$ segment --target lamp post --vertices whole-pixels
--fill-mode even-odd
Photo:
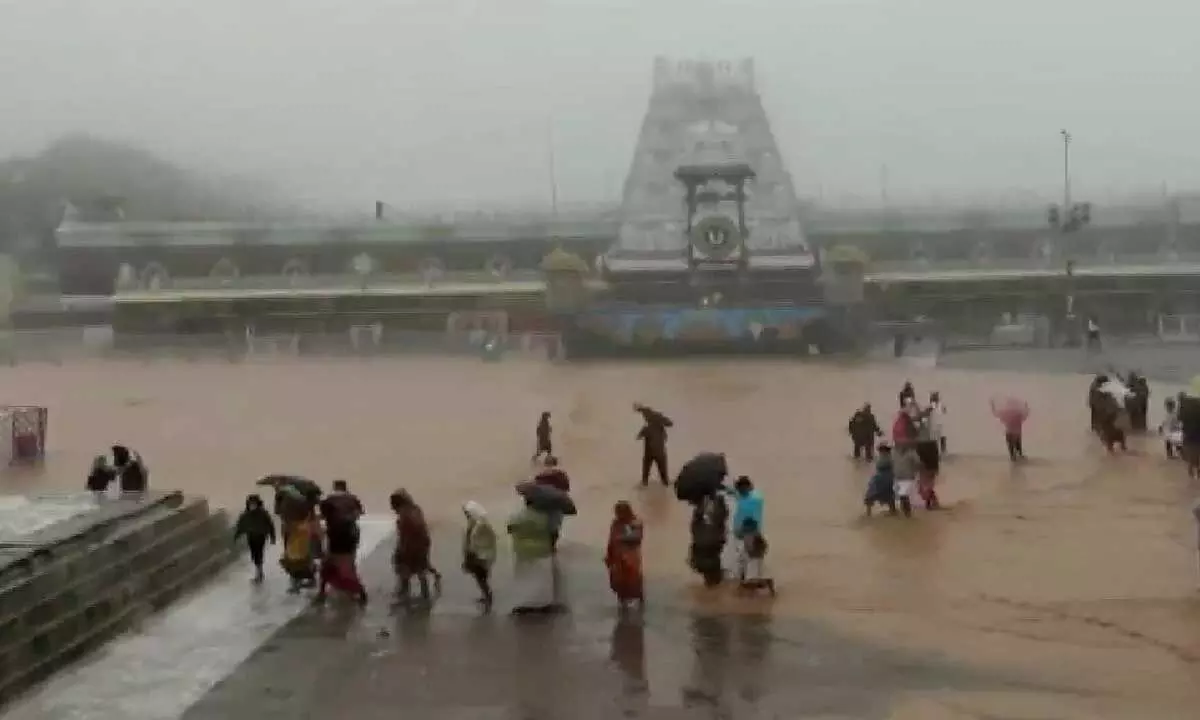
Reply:
[[[1061,205],[1053,204],[1049,207],[1047,216],[1048,222],[1051,228],[1065,234],[1076,232],[1090,224],[1092,206],[1090,202],[1073,202],[1072,197],[1071,179],[1070,150],[1073,138],[1069,131],[1063,128],[1060,132],[1063,144],[1063,199]]]
[[[1063,208],[1071,208],[1071,188],[1070,165],[1070,147],[1072,138],[1070,133],[1065,128],[1060,131],[1063,141]]]
[[[1063,146],[1063,197],[1061,205],[1051,205],[1048,210],[1047,218],[1050,228],[1063,236],[1080,231],[1091,223],[1091,202],[1074,202],[1072,198],[1070,153],[1073,137],[1067,129],[1061,129],[1060,134]],[[1059,249],[1064,261],[1063,269],[1065,290],[1065,321],[1068,328],[1068,344],[1074,344],[1075,327],[1074,298],[1073,292],[1075,269],[1075,262],[1065,251],[1065,238],[1060,238]]]

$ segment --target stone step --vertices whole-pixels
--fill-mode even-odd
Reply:
[[[160,503],[120,522],[92,544],[76,543],[71,552],[56,552],[54,561],[43,564],[32,575],[0,589],[0,704],[163,608],[215,574],[235,557],[228,518],[223,512],[211,513],[205,500],[197,498],[180,498],[178,504]]]
[[[0,587],[0,626],[11,616],[19,614],[59,592],[75,585],[113,564],[112,560],[129,555],[130,549],[150,546],[154,537],[169,534],[177,527],[210,515],[207,503],[202,499],[180,499],[176,502],[154,504],[96,530],[62,543],[55,543],[49,549],[35,553],[38,559],[27,564],[23,576]]]
[[[4,554],[0,562],[0,591],[23,578],[36,574],[39,569],[79,550],[96,544],[119,530],[133,518],[156,511],[160,507],[178,507],[183,501],[182,492],[152,493],[139,498],[116,498],[99,504],[92,510],[42,528],[30,534],[14,538],[0,538],[0,545]]]

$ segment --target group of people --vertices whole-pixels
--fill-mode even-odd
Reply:
[[[863,502],[868,516],[876,506],[885,506],[889,513],[911,517],[914,493],[919,496],[928,510],[940,509],[936,486],[942,459],[948,448],[945,426],[946,409],[938,392],[931,392],[927,406],[922,407],[917,401],[915,390],[911,382],[906,382],[898,394],[899,408],[891,425],[891,442],[879,442],[877,459],[872,451],[872,443],[884,434],[869,404],[865,404],[854,413],[847,428],[853,442],[855,459],[864,458],[875,463],[873,472],[869,479]]]
[[[365,606],[369,597],[358,571],[357,560],[363,504],[343,480],[334,481],[332,492],[325,496],[313,481],[287,476],[270,476],[262,481],[276,492],[273,515],[258,494],[249,495],[234,530],[234,541],[245,541],[253,565],[255,582],[262,582],[266,546],[276,542],[275,514],[279,519],[283,546],[280,562],[290,581],[289,592],[297,593],[306,588],[316,588],[315,600],[323,600],[331,586]],[[555,559],[563,515],[536,507],[531,498],[525,496],[523,506],[507,520],[506,529],[511,541],[514,562],[514,614],[554,612],[562,608]],[[395,542],[392,558],[398,604],[408,604],[416,600],[428,604],[441,591],[443,575],[432,562],[432,534],[422,509],[407,490],[398,489],[388,497],[395,524]],[[606,558],[614,591],[623,605],[643,599],[640,558],[641,524],[628,503],[617,503]],[[493,607],[492,570],[498,554],[498,537],[484,507],[474,500],[463,504],[462,569],[474,581],[480,592],[479,602],[486,612]],[[542,460],[533,482],[569,490],[569,480],[552,455]]]
[[[1184,460],[1190,478],[1200,478],[1200,396],[1181,392],[1175,397],[1164,400],[1164,420],[1157,429],[1163,437],[1166,454],[1169,459],[1180,458]]]
[[[912,383],[906,381],[898,394],[899,407],[891,426],[891,442],[883,441],[874,449],[875,439],[885,437],[869,403],[860,407],[850,418],[847,429],[853,444],[853,458],[875,463],[863,500],[866,514],[870,515],[877,506],[886,507],[889,514],[911,517],[914,493],[929,511],[942,508],[936,486],[943,458],[949,449],[945,422],[947,411],[939,392],[930,393],[928,403],[923,407],[918,403]],[[1007,452],[1013,462],[1024,460],[1023,428],[1030,412],[1028,403],[1016,397],[992,397],[990,403],[991,412],[1002,424]]]
[[[149,473],[145,463],[140,454],[123,445],[115,445],[110,448],[111,452],[111,462],[108,455],[100,455],[96,456],[90,469],[85,484],[86,489],[99,497],[105,497],[110,489],[115,483],[122,495],[144,493],[148,490]]]
[[[334,480],[331,493],[324,496],[314,482],[284,476],[272,476],[264,483],[275,490],[274,514],[279,517],[283,546],[280,563],[290,579],[289,591],[296,594],[304,588],[317,588],[316,598],[323,601],[329,587],[342,591],[364,606],[368,600],[368,594],[357,570],[357,554],[360,538],[359,521],[363,513],[363,505],[344,480]],[[261,582],[264,576],[265,549],[268,543],[275,545],[277,536],[274,521],[261,496],[255,493],[247,496],[243,510],[235,524],[234,541],[245,539],[255,571],[254,582]]]
[[[692,505],[690,528],[689,566],[703,579],[705,586],[714,587],[725,581],[727,574],[724,565],[726,545],[732,538],[734,554],[734,567],[730,574],[741,592],[753,592],[764,588],[773,597],[776,591],[774,580],[767,570],[765,562],[768,546],[764,533],[764,497],[747,475],[740,475],[731,488],[721,485],[687,501]],[[729,500],[733,502],[732,523],[728,505]]]
[[[1137,373],[1131,372],[1124,378],[1115,373],[1111,376],[1102,373],[1095,376],[1089,386],[1088,403],[1091,419],[1091,427],[1110,454],[1117,449],[1127,450],[1127,435],[1131,432],[1145,432],[1148,428],[1148,415],[1150,392],[1148,382]]]

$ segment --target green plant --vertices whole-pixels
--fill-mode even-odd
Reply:
[[[589,265],[579,255],[566,251],[560,247],[553,250],[543,258],[540,264],[541,271],[547,273],[573,273],[586,276],[590,271]]]

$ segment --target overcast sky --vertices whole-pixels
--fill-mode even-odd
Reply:
[[[653,57],[756,58],[760,88],[784,157],[801,193],[830,201],[879,199],[883,165],[893,200],[1013,199],[1027,193],[1051,198],[1061,187],[1060,127],[1073,132],[1077,193],[1095,197],[1160,188],[1200,190],[1200,1],[941,0],[0,0],[0,154],[33,151],[64,132],[83,131],[137,142],[180,162],[279,179],[303,196],[369,205],[377,196],[400,205],[496,206],[549,204],[548,147],[553,136],[560,198],[567,203],[617,198],[648,97]]]

